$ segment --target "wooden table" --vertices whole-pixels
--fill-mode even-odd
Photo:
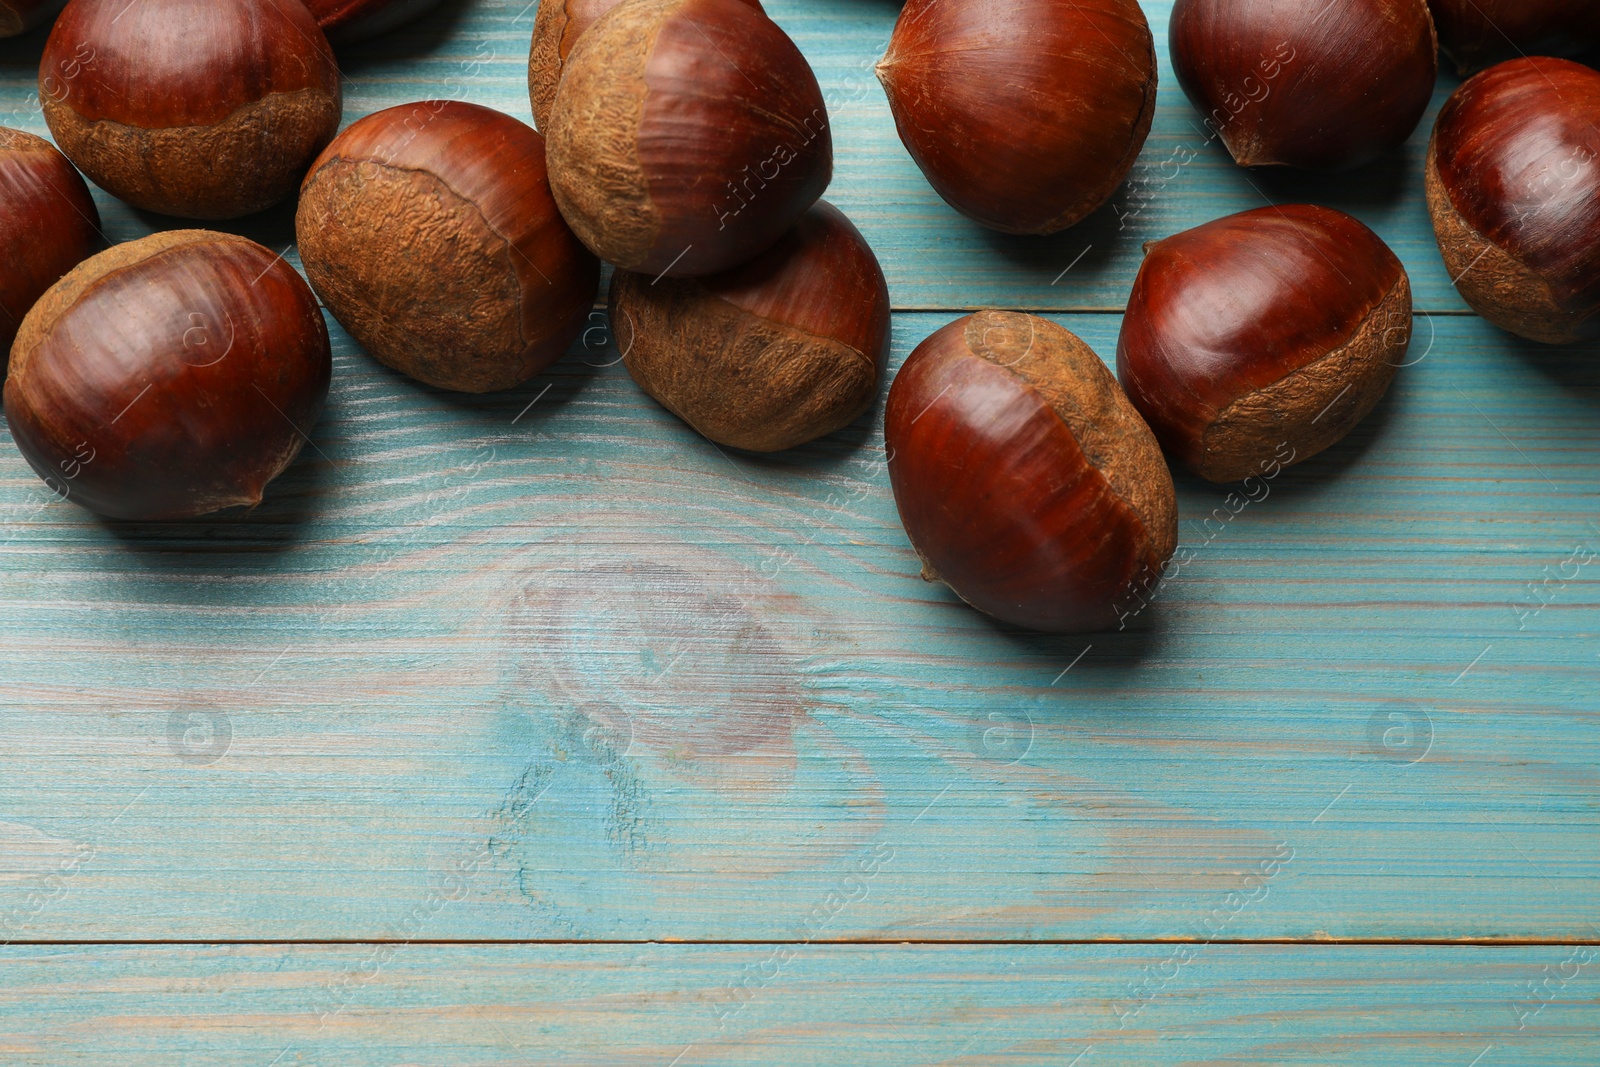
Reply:
[[[1166,61],[1167,0],[1146,0],[1162,61],[1159,115],[1133,178],[1105,211],[1052,240],[999,237],[939,202],[900,145],[872,71],[898,11],[890,0],[767,0],[816,67],[829,97],[839,164],[830,198],[855,219],[881,255],[896,305],[893,362],[959,312],[991,305],[1048,312],[1110,359],[1142,242],[1264,202],[1310,200],[1349,210],[1380,231],[1406,263],[1418,297],[1415,345],[1387,400],[1351,437],[1242,506],[1226,489],[1179,477],[1183,540],[1195,557],[1129,632],[1078,638],[1034,636],[992,624],[921,580],[890,498],[877,419],[784,456],[720,452],[643,396],[619,366],[602,311],[566,361],[521,389],[480,399],[436,393],[382,369],[336,328],[332,405],[300,459],[254,514],[168,527],[106,523],[50,496],[6,439],[0,449],[0,942],[0,1062],[23,1064],[677,1064],[1230,1064],[1585,1065],[1600,1063],[1600,561],[1600,371],[1600,350],[1524,344],[1468,314],[1440,263],[1422,205],[1420,165],[1432,111],[1404,153],[1348,176],[1245,173],[1204,136]],[[527,0],[451,0],[409,30],[343,53],[347,119],[429,95],[473,100],[529,118],[524,72],[534,12]],[[43,36],[0,42],[0,123],[46,132],[31,92]],[[171,226],[96,194],[115,241]],[[290,208],[236,227],[294,258]]]

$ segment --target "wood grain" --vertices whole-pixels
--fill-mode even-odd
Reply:
[[[427,917],[426,937],[791,939],[865,856],[893,850],[871,897],[829,918],[828,938],[1183,938],[1263,860],[1293,850],[1266,900],[1229,917],[1230,936],[1316,938],[1571,938],[1595,936],[1600,915],[1595,565],[1599,366],[1588,355],[1515,344],[1474,318],[1419,318],[1419,344],[1384,404],[1349,440],[1249,494],[1181,478],[1182,568],[1124,632],[1071,641],[998,628],[920,579],[888,492],[877,419],[777,458],[721,453],[641,395],[607,347],[578,348],[551,374],[512,394],[469,399],[422,389],[364,357],[337,328],[334,399],[312,442],[254,515],[183,526],[104,525],[50,494],[0,441],[0,674],[5,680],[3,819],[33,853],[0,888],[1,939],[388,937],[459,861],[473,859],[467,895]],[[32,911],[49,869],[35,835],[94,854]],[[891,365],[951,315],[898,315]],[[1116,316],[1061,316],[1102,354],[1113,350]]]
[[[759,1064],[960,1064],[1262,1065],[1403,1064],[1409,1067],[1590,1067],[1597,1021],[1596,948],[1342,948],[1303,946],[1069,946],[1065,947],[571,946],[449,948],[406,946],[11,949],[0,956],[8,980],[0,1006],[0,1047],[10,1064],[24,1065],[102,1064],[268,1067],[272,1064],[635,1065],[646,1067]]]
[[[1341,445],[1247,494],[1180,478],[1182,566],[1125,631],[1073,642],[998,628],[922,581],[892,509],[877,417],[799,451],[763,459],[719,452],[642,396],[620,367],[602,315],[556,370],[511,393],[469,399],[423,389],[374,364],[338,329],[331,409],[297,463],[255,513],[178,526],[107,525],[47,493],[5,439],[0,449],[0,942],[180,940],[172,946],[13,946],[0,952],[0,1054],[17,1063],[608,1063],[876,1062],[1582,1064],[1593,1062],[1594,965],[1570,946],[1350,947],[1324,940],[1592,940],[1600,936],[1600,625],[1597,621],[1600,352],[1525,345],[1464,314],[1436,253],[1419,190],[1425,125],[1403,156],[1342,177],[1246,174],[1204,139],[1165,59],[1166,0],[1146,4],[1163,66],[1155,134],[1113,206],[1056,240],[998,237],[940,203],[902,149],[871,71],[898,9],[890,0],[769,0],[829,92],[839,164],[833,192],[882,256],[897,308],[893,362],[964,308],[1045,308],[1109,357],[1143,242],[1245,207],[1307,199],[1353,211],[1389,241],[1410,270],[1419,309],[1412,359],[1377,412]],[[467,99],[528,118],[524,63],[535,10],[523,0],[449,0],[410,29],[345,52],[346,121],[425,96]],[[0,42],[0,122],[43,132],[33,88],[42,34]],[[205,946],[232,939],[764,941],[762,945]],[[114,241],[178,225],[96,195]],[[1189,945],[844,945],[838,941],[1110,941],[1173,938]],[[290,208],[234,227],[295,259]],[[1304,946],[1213,944],[1291,938]]]

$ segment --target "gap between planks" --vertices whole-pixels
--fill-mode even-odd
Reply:
[[[19,947],[105,947],[169,946],[182,947],[277,946],[289,947],[403,945],[450,947],[495,946],[553,947],[564,946],[761,947],[789,946],[870,947],[1045,947],[1200,944],[1230,946],[1359,947],[1600,947],[1600,939],[1398,938],[1146,938],[1028,939],[913,939],[888,937],[882,938],[794,939],[505,939],[491,938],[391,939],[387,938],[139,939],[98,940],[18,939],[0,944],[0,949]]]
[[[1064,315],[1123,315],[1127,307],[1079,307],[1065,308],[1042,305],[1032,306],[1001,306],[991,305],[964,307],[912,306],[895,306],[890,309],[895,314],[968,314],[983,311],[1001,310],[1037,314]],[[1478,317],[1476,312],[1470,309],[1459,309],[1432,310],[1424,308],[1413,308],[1412,317],[1452,317],[1467,318]],[[605,304],[597,305],[597,310],[604,310]]]
[[[971,314],[983,311],[1001,310],[1037,314],[1072,315],[1121,315],[1126,313],[1126,306],[1078,307],[1059,307],[1043,305],[1000,306],[991,304],[962,307],[958,306],[891,306],[891,314]],[[1438,310],[1414,307],[1411,317],[1452,317],[1467,318],[1478,317],[1478,313],[1469,308],[1457,308]],[[603,312],[608,311],[608,301],[596,301],[592,306],[592,311]],[[326,305],[319,302],[319,308],[330,314]]]

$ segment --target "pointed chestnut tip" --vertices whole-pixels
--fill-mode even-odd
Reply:
[[[1257,169],[1273,167],[1283,167],[1288,165],[1276,159],[1245,153],[1235,156],[1236,165],[1250,169]]]
[[[1285,165],[1263,141],[1259,136],[1241,136],[1236,133],[1230,136],[1227,129],[1218,129],[1218,137],[1236,165],[1247,168],[1276,167]]]

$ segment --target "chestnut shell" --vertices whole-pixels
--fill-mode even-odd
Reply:
[[[142,209],[189,218],[226,219],[260,211],[292,195],[309,162],[337,131],[342,105],[339,73],[330,47],[305,4],[271,0],[167,0],[130,4],[125,0],[71,0],[52,28],[40,65],[40,94],[47,123],[62,151],[97,185]]]
[[[1050,234],[1072,226],[1107,201],[1129,172],[1149,132],[1156,103],[1158,73],[1150,28],[1136,0],[907,0],[878,71],[904,144],[937,192],[957,210],[985,226],[1015,234]]]
[[[1461,75],[1469,74],[1505,60],[1528,55],[1571,57],[1600,44],[1600,5],[1588,0],[1429,0],[1442,49],[1455,61]]]
[[[542,130],[548,129],[549,115],[566,62],[579,37],[602,16],[620,4],[624,0],[540,0],[535,22],[529,62],[529,93],[536,125]],[[759,13],[764,11],[759,0],[742,0]]]
[[[67,0],[0,0],[0,38],[15,36],[41,25],[57,14]]]
[[[593,252],[621,268],[652,275],[695,276],[719,273],[750,259],[775,243],[824,192],[832,175],[832,141],[826,106],[811,67],[784,31],[746,0],[629,0],[605,14],[578,39],[562,74],[548,123],[551,186],[567,222]]]
[[[425,101],[382,110],[351,124],[320,156],[305,179],[297,215],[297,239],[308,279],[340,323],[378,360],[432,386],[475,393],[511,388],[541,371],[563,355],[586,321],[598,290],[599,264],[562,221],[547,184],[543,139],[532,127],[493,109],[456,101]]]
[[[660,279],[618,270],[612,279],[610,304],[613,328],[627,368],[642,389],[709,439],[736,448],[769,453],[793,447],[849,425],[872,405],[887,361],[891,315],[887,284],[872,250],[847,216],[821,200],[777,244],[751,262],[725,274],[693,279]]]
[[[1169,27],[1171,59],[1182,90],[1241,166],[1279,165],[1313,170],[1336,170],[1357,167],[1403,144],[1413,132],[1430,102],[1437,75],[1437,45],[1431,16],[1423,0],[1175,0]]]
[[[535,20],[529,63],[529,93],[536,124],[540,130],[548,130],[549,116],[566,61],[580,36],[602,16],[624,0],[541,0]]]
[[[55,147],[43,139],[21,131],[0,127],[0,258],[0,373],[4,372],[10,347],[22,320],[37,300],[62,276],[103,245],[98,212],[83,179]]]
[[[885,433],[894,498],[910,540],[925,563],[924,578],[941,579],[973,607],[1018,626],[1058,633],[1116,627],[1142,591],[1152,589],[1178,541],[1175,487],[1155,439],[1100,358],[1076,336],[1045,319],[1011,312],[984,311],[958,320],[931,335],[911,354],[895,378],[886,406]]]
[[[1403,361],[1411,331],[1411,289],[1403,265],[1381,238],[1356,219],[1330,208],[1283,204],[1221,218],[1151,244],[1133,287],[1118,344],[1117,367],[1122,385],[1167,452],[1201,477],[1220,484],[1258,476],[1309,458],[1340,440],[1378,404]]]
[[[117,246],[86,260],[50,289],[28,314],[18,334],[4,391],[5,414],[19,450],[52,490],[108,517],[145,520],[186,519],[231,506],[258,504],[265,486],[291,463],[323,408],[331,377],[331,352],[322,313],[305,281],[275,253],[242,237],[179,229]]]
[[[1507,61],[1469,79],[1448,99],[1435,124],[1425,167],[1428,201],[1441,253],[1460,294],[1484,318],[1527,339],[1548,343],[1567,343],[1600,335],[1600,99],[1600,72],[1565,59],[1538,57]]]

